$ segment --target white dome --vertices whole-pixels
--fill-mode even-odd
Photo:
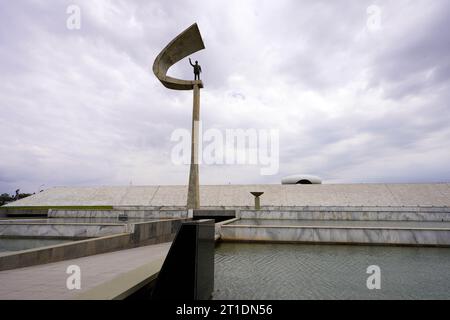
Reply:
[[[297,174],[298,175],[293,175],[286,177],[285,177],[281,180],[282,184],[320,184],[323,182],[322,181],[319,177],[311,175]]]

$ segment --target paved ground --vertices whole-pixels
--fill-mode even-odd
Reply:
[[[171,243],[159,244],[114,252],[54,263],[30,267],[10,270],[0,272],[0,300],[17,299],[73,299],[78,295],[86,292],[100,285],[107,283],[115,278],[139,268],[153,261],[164,259],[168,252]],[[66,273],[67,267],[71,265],[76,265],[80,267],[81,271],[81,290],[68,290],[66,284],[67,278],[71,275]]]

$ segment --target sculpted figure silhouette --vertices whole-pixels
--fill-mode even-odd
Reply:
[[[198,63],[198,60],[197,62],[196,60],[194,65],[189,57],[189,62],[194,69],[194,80],[200,80],[200,74],[202,71],[201,67]]]

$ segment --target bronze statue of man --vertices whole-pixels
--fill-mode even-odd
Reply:
[[[194,80],[200,80],[200,74],[202,71],[201,67],[198,63],[198,60],[197,62],[196,60],[194,65],[189,57],[189,62],[194,69]]]

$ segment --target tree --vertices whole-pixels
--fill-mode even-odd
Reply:
[[[13,197],[11,197],[8,193],[4,193],[0,195],[0,205],[3,205],[9,202],[13,201]]]
[[[8,193],[4,193],[0,195],[0,206],[6,204],[15,200],[15,196],[9,195]],[[27,193],[19,193],[18,195],[18,199],[22,199],[32,195],[33,194]]]

